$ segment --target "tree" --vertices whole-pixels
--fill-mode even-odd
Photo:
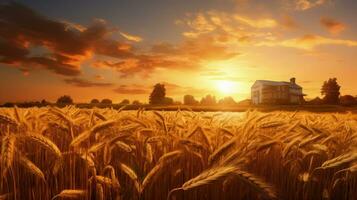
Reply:
[[[100,102],[103,104],[112,104],[112,100],[108,99],[104,99]]]
[[[90,102],[90,104],[96,104],[100,103],[98,99],[92,99]]]
[[[345,106],[349,106],[356,105],[357,103],[357,101],[353,96],[349,95],[343,95],[345,96],[341,96],[340,99],[340,104]]]
[[[59,97],[56,102],[58,104],[62,105],[66,105],[73,104],[73,100],[70,96],[66,95]]]
[[[228,106],[226,105],[230,105],[229,106],[235,105],[237,104],[232,97],[228,96],[230,97],[225,97],[222,99],[220,99],[218,103],[222,105]]]
[[[49,101],[48,103],[45,99],[43,99],[40,104],[43,106],[45,106],[49,105]]]
[[[150,95],[149,99],[149,103],[152,104],[163,104],[165,100],[166,91],[165,86],[164,84],[157,83],[154,87],[154,88]]]
[[[126,105],[131,103],[130,102],[128,99],[127,99],[123,99],[125,100],[122,100],[120,104]]]
[[[134,105],[141,105],[142,104],[139,100],[135,100],[131,103]]]
[[[195,96],[189,95],[185,95],[184,98],[184,104],[187,105],[194,105],[198,104],[198,101],[193,97]]]
[[[332,104],[338,104],[339,100],[340,92],[339,92],[341,87],[342,86],[338,85],[337,80],[336,78],[331,78],[327,81],[325,81],[323,85],[321,90],[321,94],[324,95],[323,100],[325,103]]]
[[[319,105],[323,104],[323,100],[321,98],[317,97],[307,102],[309,104],[315,105]]]
[[[207,95],[205,96],[207,97],[203,97],[200,102],[202,105],[214,105],[216,104],[216,100],[215,96]]]
[[[172,105],[174,102],[173,98],[167,97],[165,97],[163,103],[163,104],[168,105]]]

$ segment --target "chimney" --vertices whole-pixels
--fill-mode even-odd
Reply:
[[[292,77],[291,79],[290,77],[290,83],[295,84],[296,84],[296,78]]]

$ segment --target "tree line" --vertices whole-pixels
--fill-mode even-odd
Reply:
[[[180,104],[196,106],[198,105],[211,106],[215,105],[234,106],[240,104],[249,105],[250,101],[249,99],[237,102],[230,96],[217,100],[215,96],[209,94],[201,98],[201,100],[197,100],[194,96],[188,94],[183,96],[183,102],[175,101],[170,97],[166,97],[166,89],[164,84],[158,83],[153,87],[153,89],[149,96],[149,104],[152,105],[180,105]],[[341,87],[338,83],[336,78],[331,78],[324,82],[321,88],[321,92],[322,98],[318,97],[308,101],[305,101],[305,104],[316,105],[330,104],[331,105],[338,105],[336,104],[347,106],[357,105],[357,97],[350,95],[340,95],[340,91]],[[31,107],[35,106],[40,107],[54,104],[60,106],[74,104],[74,101],[72,97],[68,95],[63,95],[56,100],[56,103],[51,103],[45,100],[40,101],[30,102],[16,103],[16,105],[23,107]],[[95,106],[108,106],[114,104],[112,100],[107,98],[101,100],[97,99],[92,99],[88,104]],[[145,104],[137,100],[131,101],[128,99],[123,99],[122,101],[116,104],[123,105],[142,105]],[[15,105],[15,103],[6,103],[1,106],[11,107]]]

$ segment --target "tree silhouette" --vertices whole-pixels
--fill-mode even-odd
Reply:
[[[215,96],[207,95],[207,96],[202,98],[200,103],[203,105],[214,105],[216,104],[216,100]]]
[[[154,88],[150,95],[149,99],[149,103],[152,104],[163,104],[165,100],[166,90],[164,84],[157,83],[154,87]]]
[[[40,104],[43,106],[46,106],[50,103],[48,102],[44,99],[43,99]]]
[[[73,104],[73,100],[70,96],[66,95],[59,97],[56,102],[58,104],[64,105]]]
[[[163,103],[163,104],[168,105],[172,105],[174,102],[173,98],[167,97],[165,97]]]
[[[184,98],[184,104],[187,105],[194,105],[198,104],[198,101],[193,97],[195,96],[189,95],[185,95]]]
[[[131,103],[130,102],[128,99],[127,99],[123,99],[125,100],[122,100],[120,104],[126,105]]]
[[[356,105],[357,103],[357,101],[353,96],[349,95],[343,95],[345,96],[341,96],[340,99],[340,104],[345,106],[349,106]]]
[[[337,104],[339,103],[340,89],[340,85],[338,85],[337,80],[336,78],[329,78],[329,80],[324,82],[324,83],[321,90],[321,94],[325,96],[324,97],[323,99],[325,103],[332,104]]]
[[[108,99],[104,99],[100,102],[103,104],[112,104],[112,100]]]
[[[232,97],[228,96],[230,97],[225,97],[222,99],[220,99],[218,103],[222,105],[236,105],[237,104]]]
[[[141,105],[142,104],[139,100],[135,100],[131,103],[134,105]]]
[[[98,99],[93,99],[89,102],[92,104],[96,104],[100,103]]]
[[[323,100],[321,98],[317,97],[307,102],[309,104],[315,105],[319,105],[323,104]]]

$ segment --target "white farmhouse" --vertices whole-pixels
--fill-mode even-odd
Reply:
[[[302,91],[302,87],[296,84],[296,79],[291,77],[290,82],[280,81],[259,80],[255,81],[255,82],[251,88],[251,96],[252,104],[295,104],[300,104],[304,102],[303,96],[305,96]]]

